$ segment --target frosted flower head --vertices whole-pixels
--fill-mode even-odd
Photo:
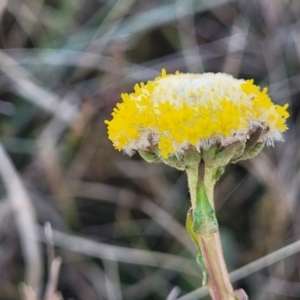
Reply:
[[[195,152],[200,155],[208,149],[214,148],[217,152],[237,144],[244,151],[238,150],[239,154],[235,153],[233,159],[237,160],[243,156],[245,148],[251,144],[252,149],[255,145],[272,144],[277,140],[282,140],[282,133],[287,129],[286,120],[289,116],[287,110],[288,104],[281,106],[273,104],[267,93],[266,87],[262,90],[250,80],[236,79],[230,75],[222,73],[184,74],[168,74],[163,68],[161,76],[147,83],[136,84],[133,93],[121,95],[123,102],[117,105],[112,114],[112,121],[107,121],[109,138],[116,149],[121,150],[130,155],[135,151],[166,161],[175,158],[179,161],[183,159],[187,153]]]

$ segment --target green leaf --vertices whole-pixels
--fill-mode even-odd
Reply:
[[[205,188],[204,184],[198,183],[196,193],[196,205],[193,211],[193,225],[192,227],[194,232],[207,237],[214,233],[218,231],[218,225],[214,210],[209,201]]]
[[[207,284],[208,280],[208,275],[207,271],[201,250],[200,243],[198,236],[193,230],[192,228],[193,224],[193,218],[192,209],[189,209],[186,220],[186,228],[190,236],[195,244],[197,248],[199,253],[197,256],[197,262],[200,266],[202,271],[202,284],[203,286]]]

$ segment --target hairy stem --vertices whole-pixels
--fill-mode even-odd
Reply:
[[[208,277],[207,287],[208,287],[212,300],[232,300],[236,299],[234,293],[229,277],[223,255],[219,233],[218,231],[204,234],[198,233],[198,238],[204,263],[207,271]],[[208,198],[211,206],[214,207],[213,192],[215,181],[215,170],[205,168],[204,162],[201,161],[198,167],[192,168],[187,168],[188,182],[190,190],[192,209],[195,210],[198,202],[199,204],[199,199],[197,199],[197,189],[200,185],[204,185],[206,192]]]

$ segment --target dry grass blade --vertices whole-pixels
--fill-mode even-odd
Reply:
[[[194,261],[174,255],[139,249],[135,249],[105,244],[100,242],[96,242],[86,238],[75,236],[65,233],[53,230],[53,240],[55,245],[67,250],[83,254],[88,256],[95,257],[106,260],[116,261],[162,268],[197,276],[199,271]],[[43,234],[41,236],[43,239]]]
[[[132,207],[134,199],[140,198],[138,202],[137,208],[139,209],[149,216],[154,221],[159,224],[163,228],[183,245],[194,255],[196,254],[196,250],[187,233],[184,227],[166,211],[157,205],[152,201],[148,199],[129,190],[122,189],[122,190],[114,186],[105,184],[98,183],[82,182],[72,182],[71,186],[75,186],[74,193],[77,197],[82,197],[90,199],[105,201],[116,203],[116,199],[118,199],[118,194],[122,191],[126,195],[122,199],[118,204],[129,208]]]
[[[116,33],[117,36],[122,37],[124,34],[133,36],[137,33],[141,34],[145,31],[149,31],[154,28],[164,25],[173,21],[179,18],[187,17],[190,13],[190,11],[185,9],[186,4],[182,2],[183,3],[177,4],[169,4],[163,5],[143,13],[141,13],[130,19],[123,22],[122,25]],[[230,3],[232,0],[218,0],[204,1],[200,2],[196,0],[192,0],[190,5],[193,5],[193,13],[197,13],[209,10],[226,3]],[[152,21],[155,20],[155,22]]]
[[[179,35],[182,51],[184,57],[185,63],[187,66],[188,71],[193,73],[202,72],[204,68],[203,67],[202,59],[197,48],[196,32],[193,20],[193,13],[192,0],[185,1],[184,6],[182,1],[178,0],[177,1],[176,7],[178,18],[179,27],[178,25]],[[183,16],[186,14],[185,18]]]
[[[56,292],[59,275],[61,263],[62,263],[62,259],[59,257],[57,257],[53,259],[50,266],[50,275],[46,288],[45,295],[43,300],[49,300],[62,299],[60,295]]]
[[[168,296],[166,300],[173,300],[177,299],[177,298],[180,293],[180,289],[178,287],[174,287]]]
[[[41,87],[35,83],[31,76],[26,70],[19,66],[18,62],[14,60],[8,55],[1,51],[0,52],[0,68],[5,74],[8,78],[10,78],[15,85],[16,91],[18,91],[20,95],[25,96],[28,100],[32,102],[39,107],[50,113],[54,114],[58,110],[58,115],[61,120],[69,122],[70,118],[70,111],[74,111],[74,107],[69,104],[64,103],[64,107],[60,109],[60,100],[57,96]]]
[[[61,295],[57,292],[57,288],[62,261],[62,257],[55,257],[54,249],[53,244],[53,236],[51,224],[47,222],[44,227],[45,236],[47,244],[48,268],[48,279],[43,300],[53,300],[58,299],[58,300],[62,299]]]
[[[107,295],[107,299],[110,300],[122,300],[122,296],[121,289],[120,280],[118,272],[118,263],[115,261],[109,261],[105,260],[103,261],[104,265],[105,275],[106,273],[105,279]]]
[[[36,216],[29,197],[21,179],[7,154],[0,143],[0,172],[2,180],[7,192],[7,197],[10,203],[18,230],[23,253],[26,267],[25,271],[26,271],[25,283],[34,289],[38,293],[41,286],[42,264],[41,265],[42,260],[40,246],[38,242],[35,238],[36,234]]]
[[[27,284],[23,284],[21,287],[22,296],[22,300],[37,300],[40,298],[37,295],[36,291],[31,287],[26,285]]]
[[[0,21],[1,19],[1,18],[6,7],[8,1],[6,0],[2,0],[0,3]]]
[[[230,273],[230,277],[232,282],[234,282],[244,278],[258,271],[284,259],[297,253],[300,252],[300,240],[295,242],[269,254],[249,264]],[[178,300],[196,300],[208,294],[208,291],[206,287],[202,287],[182,297],[178,298]]]

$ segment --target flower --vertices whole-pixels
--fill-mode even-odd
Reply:
[[[282,133],[287,129],[286,120],[290,115],[287,111],[288,105],[280,106],[273,103],[267,93],[267,88],[261,89],[250,80],[236,79],[230,75],[222,73],[185,74],[181,73],[169,74],[163,69],[160,76],[145,84],[141,83],[134,86],[134,92],[129,94],[125,93],[121,95],[123,102],[116,105],[112,114],[112,120],[104,122],[108,125],[108,136],[116,149],[121,150],[130,155],[135,151],[145,151],[152,153],[163,160],[173,157],[179,158],[191,149],[195,149],[198,154],[214,145],[225,148],[237,142],[246,144],[254,133],[257,133],[255,143],[262,143],[273,144],[275,140],[282,140]]]

